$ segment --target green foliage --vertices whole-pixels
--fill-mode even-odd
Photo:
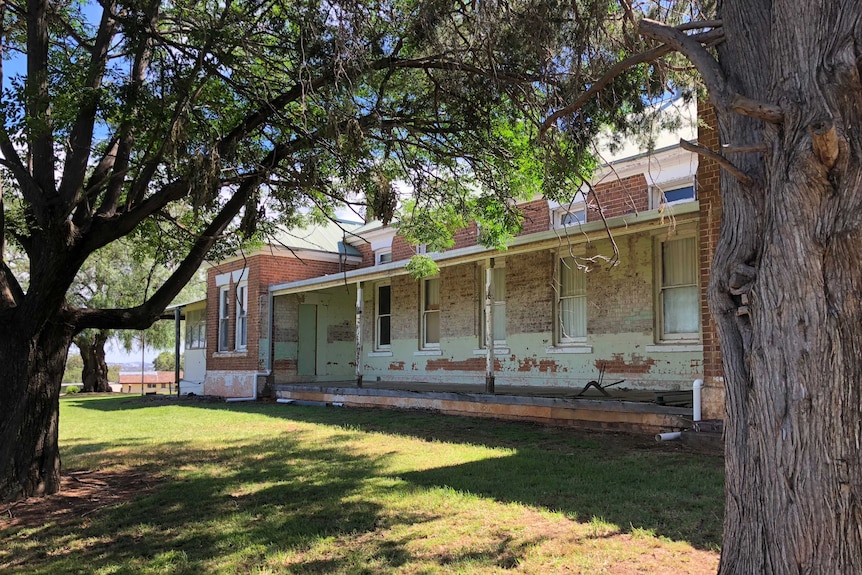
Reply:
[[[71,385],[67,387],[66,388],[65,392],[68,394],[76,394],[80,392],[81,388],[75,385]]]
[[[80,354],[70,353],[67,359],[63,376],[62,383],[76,383],[81,382],[82,378],[83,361]]]
[[[153,361],[153,366],[156,371],[175,371],[175,353],[168,351],[163,351],[156,356]],[[180,357],[180,364],[182,369],[183,359],[182,354]]]
[[[522,227],[517,201],[543,195],[563,202],[599,164],[592,149],[596,136],[604,131],[615,137],[645,130],[655,120],[647,103],[688,82],[685,75],[659,62],[634,67],[617,75],[602,92],[547,126],[544,119],[579,96],[619,60],[644,48],[629,12],[606,0],[453,3],[406,0],[269,2],[264,10],[258,3],[178,1],[169,3],[129,4],[103,21],[98,4],[62,3],[52,6],[50,25],[42,30],[20,10],[6,11],[7,60],[26,52],[33,63],[46,54],[44,67],[8,77],[0,106],[6,134],[25,160],[17,170],[12,157],[4,163],[6,242],[28,253],[50,249],[61,270],[42,270],[32,279],[26,265],[14,267],[21,285],[62,280],[71,306],[93,310],[129,309],[135,314],[75,315],[76,329],[142,325],[159,313],[143,305],[156,294],[163,309],[205,257],[214,260],[259,246],[276,229],[331,216],[347,205],[387,221],[401,215],[404,235],[432,251],[450,247],[455,231],[476,221],[481,244],[502,249]],[[663,2],[651,9],[672,23],[701,16],[701,4]],[[53,174],[63,197],[45,199],[30,178]],[[167,347],[171,336],[159,328],[143,336],[149,347]],[[136,334],[120,335],[126,348],[135,345]],[[47,314],[56,313],[62,305],[55,300]]]
[[[422,254],[417,254],[412,257],[405,267],[405,268],[414,279],[420,279],[435,275],[439,272],[439,268],[436,262],[429,256]]]

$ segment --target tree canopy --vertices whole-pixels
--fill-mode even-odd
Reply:
[[[515,200],[539,192],[557,198],[589,178],[593,137],[605,126],[617,134],[642,126],[647,103],[697,74],[714,106],[722,148],[710,156],[721,164],[722,228],[715,245],[708,294],[721,342],[727,393],[727,522],[721,570],[727,573],[856,573],[862,571],[862,468],[859,451],[862,358],[861,253],[862,111],[862,7],[828,0],[767,0],[677,1],[527,0],[473,3],[416,0],[116,1],[93,3],[34,1],[0,3],[3,49],[0,144],[4,182],[0,219],[0,332],[0,363],[5,369],[0,409],[0,500],[54,491],[59,487],[58,396],[66,353],[74,335],[86,329],[145,328],[155,320],[207,257],[218,257],[266,234],[271,226],[330,216],[338,205],[363,204],[384,221],[393,217],[395,182],[407,182],[413,196],[406,228],[414,241],[443,241],[451,229],[469,218],[482,222],[483,243],[499,246],[520,225]],[[69,300],[69,288],[89,257],[123,237],[149,250],[172,271],[145,301],[122,307],[80,307]]]

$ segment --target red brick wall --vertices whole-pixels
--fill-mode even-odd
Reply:
[[[470,263],[441,268],[440,281],[441,337],[451,337],[474,336],[478,339],[477,313],[479,296],[477,292],[479,283],[476,264]]]
[[[719,166],[714,160],[701,156],[699,160],[697,175],[697,191],[700,204],[699,241],[700,254],[701,300],[701,310],[704,356],[704,374],[706,378],[721,378],[723,374],[721,354],[716,329],[708,308],[707,293],[710,269],[719,231],[722,210],[719,183]],[[699,103],[699,116],[701,124],[698,130],[698,143],[714,151],[719,152],[719,139],[715,113],[711,105]]]
[[[374,265],[374,253],[369,243],[361,243],[354,246],[360,253],[362,257],[362,261],[358,267],[363,268],[370,267]]]
[[[555,293],[553,289],[553,276],[556,257],[548,250],[505,257],[506,275],[506,335],[532,333],[550,333],[553,328],[554,315],[553,308]]]
[[[325,262],[306,258],[301,260],[291,256],[287,257],[268,254],[258,254],[247,258],[225,263],[209,269],[207,275],[207,370],[242,370],[251,371],[265,368],[259,363],[259,336],[266,333],[268,289],[270,285],[337,273],[356,266],[345,266],[336,262]],[[247,304],[247,315],[248,327],[247,348],[246,352],[226,353],[218,351],[218,323],[220,287],[214,283],[217,275],[238,270],[248,267],[247,280],[248,289]],[[229,350],[233,351],[235,347],[236,315],[235,301],[232,298],[229,318],[230,343]],[[235,283],[230,281],[231,298],[235,296]]]
[[[472,222],[469,226],[456,232],[454,236],[454,246],[450,249],[455,249],[477,245],[478,233],[478,229],[476,223]]]
[[[626,333],[652,333],[654,328],[654,297],[652,239],[649,234],[631,234],[614,238],[619,251],[619,262],[615,267],[600,263],[592,264],[586,278],[588,308],[588,335],[599,335]],[[587,248],[586,256],[608,255],[612,249],[607,241],[601,241]]]
[[[592,197],[587,197],[591,212],[587,216],[587,221],[596,221],[600,215],[594,212],[600,207],[603,214],[607,218],[645,211],[649,208],[649,189],[645,178],[642,173],[622,179],[614,178],[596,186],[595,190],[599,205],[595,204]]]
[[[518,205],[523,214],[523,230],[517,235],[524,235],[549,230],[551,227],[550,212],[547,199],[542,198]]]
[[[416,252],[415,247],[400,235],[396,235],[393,239],[392,246],[392,253],[393,261],[406,260],[410,259]]]

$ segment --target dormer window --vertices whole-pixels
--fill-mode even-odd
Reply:
[[[652,186],[652,203],[653,209],[663,205],[674,205],[696,200],[696,191],[694,182],[690,181],[676,181]]]
[[[375,264],[383,264],[388,263],[392,261],[392,254],[391,249],[383,249],[375,251]]]
[[[586,223],[586,209],[584,204],[578,204],[570,207],[560,208],[556,213],[557,227],[564,227],[572,225],[577,225]]]
[[[578,226],[587,223],[587,210],[586,197],[583,192],[579,191],[568,199],[558,203],[553,201],[550,206],[552,217],[552,227],[562,229],[571,226]]]

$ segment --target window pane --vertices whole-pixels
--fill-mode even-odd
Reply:
[[[586,275],[584,271],[576,266],[573,258],[569,257],[560,260],[560,297],[585,295],[586,291],[586,287],[585,283]]]
[[[586,219],[586,213],[584,208],[580,208],[582,209],[565,212],[561,215],[561,225],[565,226],[585,223]]]
[[[493,337],[495,341],[504,341],[506,338],[506,307],[505,303],[497,303],[494,305],[493,330]]]
[[[440,299],[439,285],[440,286],[439,278],[433,278],[425,281],[425,310],[435,310],[439,309]]]
[[[695,196],[694,187],[692,186],[688,186],[664,191],[664,195],[665,201],[669,203],[687,200],[693,200]]]
[[[425,344],[437,344],[440,340],[440,316],[439,312],[427,312],[425,315]]]
[[[664,334],[687,333],[697,333],[699,329],[699,316],[698,293],[697,287],[666,288],[663,293],[663,304]]]
[[[505,279],[505,268],[494,268],[493,272],[494,292],[494,298],[495,302],[504,302],[506,298]]]
[[[662,244],[662,287],[668,287],[697,284],[696,238],[685,238],[680,240],[667,241]]]
[[[390,328],[390,316],[382,316],[378,318],[378,345],[390,345],[391,341]]]
[[[220,320],[219,329],[219,349],[224,350],[228,349],[229,345],[229,321],[226,317]]]
[[[586,297],[573,297],[560,300],[560,316],[561,338],[565,339],[580,338],[586,337]]]
[[[390,294],[391,296],[391,286],[379,286],[378,291],[378,315],[387,315],[391,313]]]

